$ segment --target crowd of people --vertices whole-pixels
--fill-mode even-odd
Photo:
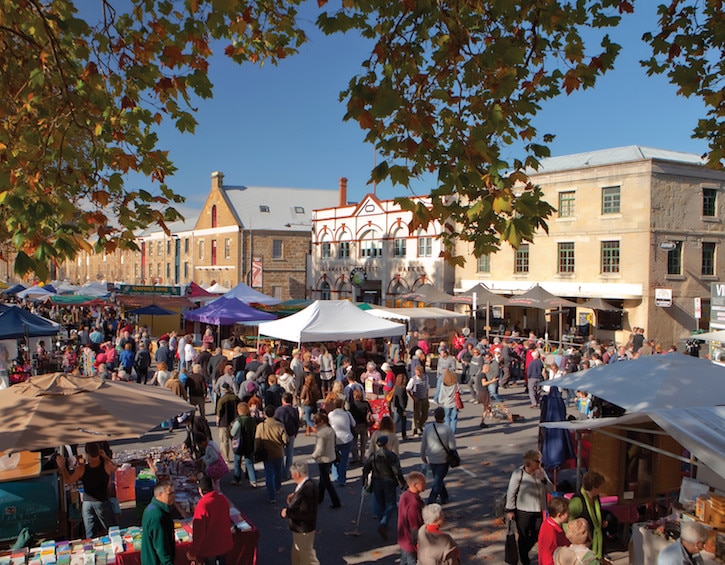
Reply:
[[[293,563],[318,563],[313,546],[319,505],[327,498],[331,509],[341,508],[340,488],[346,485],[349,466],[361,466],[364,485],[372,494],[379,535],[386,541],[395,527],[403,564],[457,563],[461,556],[452,537],[443,531],[444,507],[451,499],[446,484],[451,452],[455,452],[459,413],[465,401],[481,406],[480,429],[488,429],[494,422],[494,408],[506,410],[502,389],[523,385],[533,409],[538,406],[549,385],[564,374],[661,352],[638,328],[628,343],[618,348],[590,338],[581,348],[548,352],[536,336],[475,337],[468,329],[442,340],[411,332],[399,344],[369,339],[346,343],[311,344],[290,350],[267,343],[252,351],[239,341],[230,342],[231,355],[225,354],[213,329],[208,327],[198,344],[193,335],[171,332],[152,341],[148,329],[131,324],[110,309],[81,318],[72,341],[62,349],[63,369],[109,379],[131,380],[141,385],[166,387],[198,409],[195,414],[182,414],[169,425],[187,427],[186,446],[200,462],[206,477],[199,487],[202,497],[221,492],[220,473],[210,471],[217,466],[233,473],[232,485],[261,486],[255,465],[263,467],[265,495],[270,504],[277,504],[284,480],[296,483],[281,512],[293,534]],[[506,504],[507,516],[516,523],[521,564],[528,565],[530,551],[538,541],[540,563],[594,563],[603,558],[601,536],[603,526],[597,492],[604,479],[596,473],[586,475],[583,489],[569,501],[555,497],[546,505],[547,494],[556,490],[541,466],[541,453],[532,449],[524,454],[524,464],[511,475]],[[420,463],[431,471],[430,481],[415,468],[405,473],[400,461],[399,442],[419,440]],[[314,437],[312,459],[319,469],[319,484],[309,479],[309,467],[295,452],[295,440],[301,434]],[[157,484],[152,519],[161,524],[173,492],[167,482]],[[599,409],[584,392],[568,391],[568,400],[590,417]],[[376,419],[371,403],[384,398],[384,415]],[[50,356],[39,348],[36,354],[41,364]],[[420,495],[429,487],[430,491],[425,503]],[[156,544],[166,544],[160,533]],[[214,438],[211,421],[218,430]]]

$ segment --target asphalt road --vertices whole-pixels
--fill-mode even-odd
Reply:
[[[462,562],[483,562],[503,564],[505,528],[494,516],[494,502],[505,492],[511,472],[521,463],[523,451],[537,446],[539,410],[531,408],[521,385],[502,391],[507,406],[512,413],[523,415],[523,420],[513,423],[489,420],[490,428],[479,429],[481,410],[479,405],[470,403],[468,395],[464,395],[465,405],[459,417],[456,435],[462,466],[449,471],[446,483],[451,499],[444,507],[446,523],[443,528],[454,537],[461,549]],[[393,535],[385,542],[377,532],[377,520],[372,517],[371,494],[364,497],[360,524],[356,529],[356,520],[361,500],[361,467],[353,467],[348,473],[348,484],[338,492],[342,501],[342,509],[330,509],[327,499],[320,508],[315,546],[321,564],[364,564],[371,563],[392,564],[399,560],[399,551]],[[286,495],[294,489],[293,481],[284,482],[277,504],[266,502],[265,489],[233,485],[231,472],[222,482],[222,490],[233,502],[260,529],[259,560],[260,565],[289,562],[291,536],[280,514]],[[180,444],[184,436],[182,431],[155,431],[144,437],[142,441],[126,444],[117,444],[114,449],[134,448]],[[402,471],[420,470],[419,438],[400,443]],[[314,445],[314,436],[305,437],[303,432],[296,440],[295,457],[309,458]],[[132,513],[127,511],[123,515],[132,523],[136,523]],[[257,474],[263,485],[263,471],[258,463]],[[311,465],[312,476],[316,474],[315,466]],[[431,402],[431,412],[436,407]],[[426,501],[427,491],[422,495]]]

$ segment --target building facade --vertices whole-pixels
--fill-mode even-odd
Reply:
[[[80,252],[76,259],[65,263],[59,277],[82,284],[90,280],[127,284],[186,285],[193,281],[205,287],[218,283],[228,288],[243,282],[266,294],[283,300],[305,297],[307,264],[310,246],[312,209],[332,206],[340,199],[336,190],[233,186],[224,185],[224,173],[214,172],[211,177],[211,189],[197,216],[169,225],[169,235],[157,228],[140,232],[136,240],[140,251],[116,251],[109,254]]]
[[[441,245],[438,237],[441,227],[437,222],[431,223],[427,229],[409,230],[412,213],[403,210],[392,200],[379,200],[374,194],[368,194],[357,204],[348,205],[344,197],[338,207],[314,210],[312,221],[312,242],[309,281],[309,296],[315,299],[349,299],[379,304],[393,305],[399,296],[412,291],[426,282],[443,289],[453,290],[454,268],[439,259]],[[346,180],[341,179],[340,195],[346,194]],[[429,201],[424,198],[415,200]]]
[[[522,292],[539,283],[552,294],[579,302],[596,296],[624,309],[619,331],[611,315],[580,309],[568,311],[564,322],[570,326],[582,326],[589,322],[609,328],[608,332],[599,327],[598,335],[623,342],[633,327],[644,327],[648,336],[667,346],[674,344],[698,327],[706,328],[711,283],[722,278],[725,206],[723,195],[725,173],[706,169],[700,156],[635,146],[544,159],[539,170],[531,175],[532,182],[542,188],[546,200],[558,209],[549,220],[549,233],[538,232],[532,244],[522,244],[517,251],[505,245],[498,253],[476,259],[472,257],[457,273],[456,289],[462,291],[480,282],[496,292],[505,294]],[[543,312],[516,308],[503,313],[507,323],[542,329],[548,325],[555,335],[558,331],[556,318],[546,321]],[[695,298],[702,300],[702,318],[696,318]],[[468,244],[462,243],[458,254],[471,252]]]

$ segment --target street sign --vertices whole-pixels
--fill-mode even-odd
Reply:
[[[656,288],[655,291],[655,305],[661,307],[672,307],[672,289]]]
[[[677,243],[676,243],[672,241],[664,241],[659,244],[659,248],[666,251],[672,251],[677,248]]]

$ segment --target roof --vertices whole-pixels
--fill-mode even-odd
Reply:
[[[529,173],[535,175],[570,170],[648,160],[660,160],[691,165],[704,166],[706,162],[701,155],[689,153],[652,148],[635,145],[612,148],[542,159],[538,171]]]
[[[199,215],[196,213],[187,215],[184,219],[168,223],[167,222],[167,227],[172,235],[184,232],[189,232],[193,230],[198,220]],[[159,234],[163,235],[163,230],[155,223],[136,233],[136,237],[148,237],[154,234],[158,235]]]
[[[339,200],[338,190],[264,187],[230,186],[225,185],[223,189],[240,222],[243,229],[260,230],[276,230],[311,231],[312,210],[336,206]]]

